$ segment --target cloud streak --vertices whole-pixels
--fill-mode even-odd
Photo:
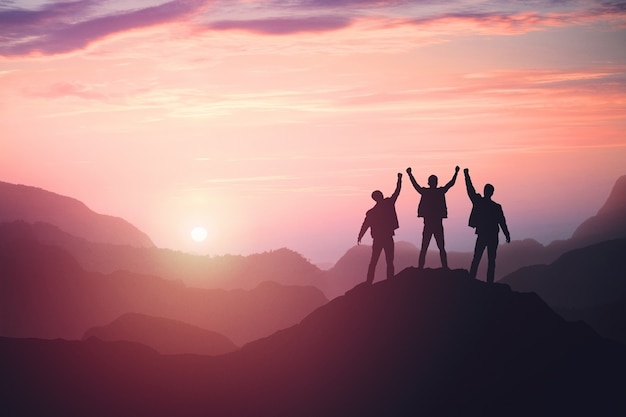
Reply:
[[[420,28],[458,25],[464,30],[475,32],[518,33],[603,19],[616,20],[626,25],[626,1],[562,2],[539,2],[521,3],[517,1],[481,2],[452,1],[440,4],[431,1],[321,0],[307,0],[284,3],[276,1],[238,2],[209,2],[201,0],[173,0],[145,8],[104,13],[100,12],[108,5],[102,0],[84,0],[48,4],[38,10],[10,9],[0,10],[0,56],[51,55],[69,53],[86,48],[93,43],[108,37],[163,24],[176,23],[189,27],[194,36],[207,31],[216,32],[237,30],[259,35],[283,36],[329,32],[345,29],[364,19],[378,20],[379,25],[369,26],[370,30],[388,29],[392,27],[412,26]],[[246,11],[240,15],[233,12],[240,6]]]
[[[0,11],[0,54],[6,56],[19,56],[32,54],[51,55],[71,52],[82,49],[94,42],[112,35],[136,29],[184,20],[205,8],[205,2],[200,0],[175,0],[156,6],[91,18],[87,17],[89,10],[101,2],[93,0],[64,3],[53,3],[39,10],[12,10]]]
[[[482,28],[491,32],[495,29],[499,32],[517,34],[549,27],[559,27],[573,24],[586,23],[615,18],[626,24],[626,8],[621,5],[605,5],[589,9],[560,12],[543,12],[536,10],[532,10],[517,12],[492,12],[448,13],[427,17],[409,19],[399,22],[411,24],[422,27],[450,23],[462,23],[471,25],[478,29]]]
[[[318,32],[326,32],[346,28],[352,23],[352,19],[340,16],[311,16],[313,17],[286,18],[288,17],[245,20],[230,20],[218,21],[207,26],[212,30],[241,30],[259,34],[276,35],[283,35],[299,33]]]
[[[39,91],[26,91],[25,93],[31,97],[52,98],[59,98],[71,96],[89,100],[97,100],[106,101],[107,97],[103,94],[97,92],[92,87],[75,82],[62,82],[58,83],[55,83],[45,90]]]

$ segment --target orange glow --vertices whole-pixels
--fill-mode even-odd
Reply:
[[[568,236],[579,221],[596,212],[616,178],[623,174],[626,159],[624,79],[626,60],[622,54],[597,48],[611,34],[624,34],[622,14],[542,13],[531,11],[495,16],[456,16],[443,13],[438,17],[421,19],[378,13],[338,21],[306,20],[307,30],[283,34],[264,34],[260,25],[227,30],[199,20],[203,9],[188,10],[184,23],[165,21],[102,36],[82,48],[58,54],[32,53],[0,59],[1,180],[41,187],[79,199],[96,211],[122,217],[144,230],[159,246],[196,251],[198,245],[189,239],[189,231],[198,224],[211,224],[211,237],[204,244],[208,253],[251,253],[286,246],[316,260],[333,260],[354,243],[373,188],[391,194],[396,173],[410,166],[423,182],[431,172],[446,179],[456,164],[473,169],[477,184],[489,181],[496,185],[495,199],[504,205],[514,239],[532,237],[545,241]],[[466,249],[473,243],[466,226],[469,205],[460,184],[448,196],[451,214],[448,220],[449,250]],[[398,201],[401,228],[397,239],[418,241],[417,198],[406,185]],[[533,225],[537,218],[562,224],[559,235],[545,236]],[[577,35],[571,44],[562,40]]]

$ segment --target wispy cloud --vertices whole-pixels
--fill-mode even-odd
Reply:
[[[242,30],[254,33],[277,35],[281,35],[310,32],[326,32],[347,27],[351,24],[352,20],[344,16],[312,16],[310,17],[304,17],[290,18],[286,17],[259,19],[243,20],[227,20],[215,22],[208,25],[208,28],[214,30]]]
[[[96,91],[93,87],[75,82],[62,82],[54,84],[43,90],[36,91],[32,90],[25,91],[25,94],[31,97],[52,98],[58,98],[72,96],[89,100],[106,100],[106,96],[103,94]]]
[[[596,95],[599,88],[612,91],[612,95],[624,94],[626,87],[623,77],[626,68],[622,66],[607,66],[590,69],[568,70],[495,70],[488,72],[467,74],[460,79],[453,80],[449,86],[438,88],[428,87],[424,88],[404,89],[400,91],[382,91],[378,92],[368,91],[361,92],[355,91],[342,97],[338,104],[346,106],[373,106],[388,103],[410,103],[414,107],[421,102],[428,103],[428,108],[432,110],[438,108],[437,103],[445,106],[451,100],[458,100],[462,98],[492,97],[511,98],[525,95],[531,98],[540,93],[534,100],[542,100],[545,94],[553,93],[567,94],[571,97],[580,96],[587,94]]]
[[[103,4],[98,0],[88,0],[48,4],[38,10],[28,10],[22,9],[0,11],[0,55],[13,56],[33,54],[51,55],[69,52],[84,48],[93,42],[114,34],[136,29],[183,20],[200,11],[206,6],[206,2],[199,0],[176,0],[146,8],[91,17],[89,12],[93,7]]]
[[[466,13],[462,12],[441,14],[425,17],[402,19],[396,20],[397,24],[410,24],[423,27],[460,24],[468,30],[475,32],[484,32],[506,34],[518,34],[550,27],[558,27],[614,18],[618,18],[622,23],[626,23],[626,11],[619,7],[598,7],[593,9],[574,10],[563,12],[544,12],[537,10],[531,10],[516,12],[499,12],[491,11]]]
[[[279,36],[298,34],[331,32],[347,28],[364,19],[379,21],[378,26],[368,26],[368,30],[379,30],[408,25],[424,28],[460,25],[467,31],[498,33],[521,33],[548,27],[570,25],[602,19],[613,20],[626,24],[626,1],[574,1],[522,2],[510,0],[502,1],[475,1],[459,0],[447,2],[395,0],[305,0],[285,2],[273,0],[261,1],[234,1],[173,0],[147,7],[112,11],[105,0],[85,0],[50,3],[35,10],[6,7],[0,10],[0,55],[10,56],[62,54],[80,50],[99,40],[140,29],[172,23],[189,27],[189,33],[196,35],[207,30],[213,32],[238,30],[256,34]],[[236,14],[238,6],[246,13]]]

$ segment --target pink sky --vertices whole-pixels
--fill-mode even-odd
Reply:
[[[626,174],[626,3],[617,1],[525,2],[511,1],[337,1],[86,1],[60,2],[28,1],[0,3],[0,180],[35,186],[79,199],[97,212],[123,217],[147,233],[158,246],[200,253],[250,253],[288,247],[315,261],[334,261],[355,243],[365,211],[373,205],[369,193],[378,188],[387,196],[394,190],[396,174],[411,166],[418,181],[425,185],[430,174],[438,175],[442,184],[451,178],[454,166],[469,167],[477,188],[490,181],[496,188],[494,199],[503,205],[513,239],[535,238],[543,243],[570,236],[577,224],[600,209],[617,177]],[[466,225],[470,207],[461,178],[448,194],[449,219],[445,221],[448,250],[471,250],[474,236]],[[406,177],[397,205],[401,226],[395,239],[420,244],[421,221],[415,215],[419,198]],[[188,233],[197,224],[209,229],[209,240],[194,244]]]

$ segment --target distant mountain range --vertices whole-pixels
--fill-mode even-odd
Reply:
[[[322,271],[299,254],[286,248],[255,255],[198,256],[156,247],[141,238],[143,234],[119,219],[95,214],[78,201],[31,187],[0,183],[0,219],[25,218],[0,224],[0,279],[6,287],[0,295],[3,313],[0,317],[0,335],[51,338],[61,337],[78,339],[89,327],[107,325],[125,313],[137,313],[183,321],[210,331],[219,332],[239,345],[293,324],[328,300],[310,287],[320,288],[329,299],[340,296],[363,281],[372,247],[364,245],[352,247],[329,271]],[[544,277],[559,269],[531,265],[548,264],[569,250],[615,238],[626,237],[626,176],[618,179],[606,202],[595,216],[584,222],[569,239],[544,246],[533,240],[517,241],[500,246],[497,269],[499,278],[527,266],[508,282],[516,289],[536,292],[565,317],[585,320],[609,337],[626,340],[626,332],[612,316],[625,308],[621,294],[612,300],[597,299],[597,291],[576,290],[575,282],[544,281]],[[261,287],[267,292],[273,287],[275,297],[287,297],[276,302],[284,316],[263,311],[263,298],[250,297],[224,312],[226,295],[259,293]],[[396,242],[396,271],[415,266],[419,250],[409,242]],[[92,230],[108,229],[111,221],[126,225],[122,244],[101,241]],[[448,263],[454,268],[468,268],[472,254],[451,252]],[[577,255],[573,261],[593,260],[597,272],[602,270],[603,254]],[[93,226],[89,234],[84,230],[77,236],[61,228],[80,225],[87,221]],[[578,298],[587,300],[587,305],[561,302],[569,298],[573,291],[578,291]],[[427,266],[439,267],[438,254],[429,252]],[[583,265],[567,270],[568,277],[586,269]],[[378,280],[384,275],[384,259],[379,262]],[[280,285],[260,284],[269,281],[289,286],[290,290],[283,290]],[[271,324],[256,326],[260,318],[270,320]],[[626,256],[619,250],[611,252],[620,259]],[[259,316],[238,311],[259,311]],[[57,225],[34,220],[57,221]],[[256,307],[243,307],[247,301]],[[309,289],[297,289],[292,286],[305,286]],[[603,290],[611,294],[613,286]],[[246,289],[239,292],[225,290]]]
[[[408,242],[396,242],[396,277],[369,285],[363,283],[371,248],[365,245],[353,247],[328,271],[322,271],[288,248],[250,256],[197,256],[153,247],[125,226],[120,241],[107,240],[93,231],[110,223],[74,200],[27,189],[28,198],[12,197],[13,187],[5,195],[44,210],[47,197],[61,203],[60,214],[16,217],[15,203],[0,199],[0,220],[0,247],[0,401],[4,415],[127,416],[245,416],[394,415],[481,416],[626,415],[626,346],[598,336],[583,320],[604,336],[626,343],[626,176],[620,178],[597,215],[582,223],[571,238],[544,246],[530,239],[500,246],[498,257],[499,284],[490,285],[468,278],[466,270],[416,269],[417,248]],[[101,226],[75,231],[56,217],[83,218]],[[449,253],[452,268],[468,268],[471,253]],[[436,253],[430,253],[426,266],[439,267]]]
[[[104,341],[127,341],[141,343],[151,347],[161,354],[183,354],[220,355],[234,351],[239,348],[228,338],[218,333],[187,324],[181,321],[155,317],[134,313],[127,313],[107,325],[94,327],[86,331],[83,340],[94,337]]]
[[[599,243],[567,252],[549,265],[535,265],[521,268],[503,278],[500,282],[507,284],[518,291],[535,292],[543,298],[549,305],[561,308],[578,308],[610,303],[626,296],[626,238]]]
[[[500,280],[518,291],[536,293],[561,315],[567,319],[576,320],[585,320],[603,335],[626,343],[626,290],[626,238],[599,243],[565,253],[550,265],[536,265],[524,267]]]
[[[311,286],[287,286],[271,282],[262,283],[252,290],[203,289],[188,287],[181,281],[168,280],[155,276],[124,271],[105,274],[84,270],[69,253],[58,247],[43,244],[35,240],[19,239],[0,244],[0,336],[80,339],[88,328],[109,323],[126,313],[137,313],[178,320],[225,335],[238,346],[296,323],[310,312],[328,301],[320,290]]]
[[[149,348],[128,342],[74,341],[0,338],[1,400],[4,415],[30,416],[53,415],[74,416],[264,416],[526,416],[587,415],[626,416],[626,347],[599,337],[583,323],[567,323],[535,295],[513,292],[504,284],[489,285],[469,278],[465,270],[417,270],[409,267],[390,280],[360,286],[318,308],[299,323],[223,356],[161,355]]]
[[[90,212],[85,206],[73,199],[30,187],[0,183],[0,197],[4,188],[5,199],[0,199],[0,241],[18,239],[25,236],[43,243],[61,247],[70,253],[85,270],[106,273],[122,270],[160,276],[164,278],[183,281],[190,286],[202,288],[252,289],[262,282],[270,280],[288,285],[316,285],[330,298],[340,295],[364,280],[371,250],[369,245],[351,247],[329,271],[322,271],[299,254],[286,248],[260,254],[250,255],[199,256],[155,247],[151,244],[135,245],[129,243],[111,244],[86,233],[73,233],[69,226],[78,207]],[[495,278],[499,279],[525,266],[551,263],[566,251],[617,238],[626,238],[626,176],[622,176],[616,182],[607,200],[596,215],[582,223],[568,240],[555,241],[545,246],[531,239],[500,244]],[[418,248],[412,243],[396,242],[396,271],[417,265]],[[451,268],[468,268],[472,257],[471,253],[449,252],[448,257]],[[110,230],[107,225],[108,217],[91,213],[93,228]],[[427,257],[427,267],[439,267],[438,254],[431,250]],[[380,260],[377,271],[377,279],[384,277],[384,259]],[[485,275],[486,262],[482,262],[479,269],[479,278]],[[68,210],[63,223],[50,221],[62,216]],[[19,189],[29,198],[14,198],[10,195],[19,195]],[[21,213],[39,212],[37,217]],[[53,214],[45,214],[49,205]],[[48,200],[57,201],[50,206]],[[12,214],[3,216],[3,212]]]
[[[58,247],[69,253],[85,270],[109,274],[119,270],[159,276],[171,280],[179,280],[192,287],[220,289],[252,289],[262,282],[274,281],[289,285],[317,285],[322,272],[298,253],[285,248],[263,253],[246,256],[238,255],[204,256],[155,247],[144,248],[95,242],[74,236],[49,223],[37,222],[32,224],[22,221],[14,221],[9,223],[0,223],[0,242],[9,243],[16,240],[33,240],[44,244]]]
[[[92,211],[83,203],[75,199],[38,188],[24,185],[17,185],[4,182],[0,182],[0,223],[20,220],[31,223],[38,222],[45,222],[56,226],[70,234],[94,242],[141,247],[155,247],[147,235],[123,219],[116,217],[99,214]]]

